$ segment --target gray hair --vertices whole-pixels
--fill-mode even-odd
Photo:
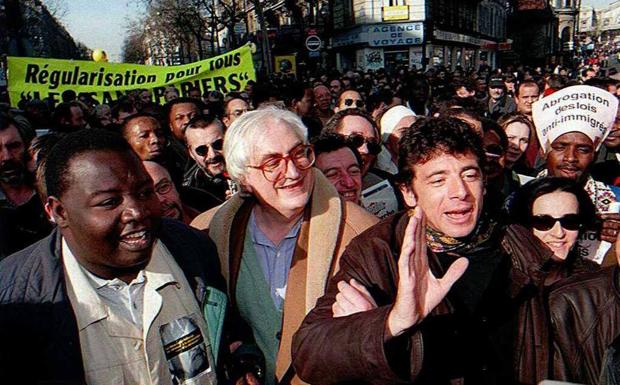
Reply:
[[[234,121],[225,133],[224,145],[223,149],[226,162],[227,172],[232,179],[238,182],[243,180],[254,148],[255,141],[263,135],[266,127],[278,122],[283,123],[290,127],[303,142],[307,144],[307,129],[298,115],[286,110],[270,106],[253,111],[246,112]]]

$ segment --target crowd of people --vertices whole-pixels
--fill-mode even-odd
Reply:
[[[164,105],[156,104],[149,89],[134,90],[108,106],[87,95],[65,90],[59,105],[50,100],[21,100],[17,109],[0,103],[0,379],[8,384],[326,384],[347,383],[398,384],[536,384],[546,379],[588,384],[620,384],[620,213],[620,113],[597,117],[603,128],[597,131],[569,121],[542,133],[534,104],[575,89],[603,93],[603,104],[620,97],[619,83],[595,64],[577,69],[480,66],[479,71],[433,67],[428,70],[358,71],[274,75],[227,94],[190,88],[184,96],[172,85],[166,88]]]

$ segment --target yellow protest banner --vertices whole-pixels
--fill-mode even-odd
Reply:
[[[129,91],[139,89],[152,89],[154,102],[163,104],[163,95],[166,86],[173,85],[179,90],[182,96],[186,96],[191,88],[200,88],[201,94],[214,90],[225,94],[234,91],[242,91],[248,81],[256,79],[249,44],[235,50],[202,61],[176,66],[154,66],[130,64],[20,57],[8,57],[8,90],[12,105],[16,106],[21,99],[42,99],[51,98],[57,103],[63,91],[72,90],[79,95],[88,94],[101,103],[108,104],[123,96]]]

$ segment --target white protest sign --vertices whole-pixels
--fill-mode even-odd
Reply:
[[[388,181],[386,180],[365,189],[361,194],[361,205],[369,212],[382,219],[394,213],[398,210],[398,202],[397,202],[394,190]]]
[[[590,86],[579,85],[565,88],[539,100],[533,104],[533,119],[541,146],[545,152],[549,151],[553,141],[562,135],[571,132],[581,132],[592,140],[596,150],[598,150],[609,133],[614,123],[618,107],[618,99],[612,94],[604,90]]]
[[[600,247],[601,243],[600,239],[598,237],[598,232],[592,231],[586,231],[580,235],[575,246],[577,250],[578,255],[582,258],[601,264],[604,256],[597,256],[597,252]]]

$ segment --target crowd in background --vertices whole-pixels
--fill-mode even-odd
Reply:
[[[192,88],[182,96],[173,85],[166,88],[162,105],[155,102],[149,89],[132,90],[111,104],[99,104],[94,98],[65,90],[56,106],[51,100],[21,100],[16,108],[0,104],[0,260],[0,280],[14,274],[10,287],[0,281],[0,304],[15,304],[20,279],[27,280],[13,252],[27,260],[51,233],[59,254],[75,253],[77,262],[92,273],[97,290],[108,284],[83,261],[75,245],[97,245],[97,232],[108,231],[74,213],[126,204],[105,201],[79,208],[66,197],[79,180],[88,192],[90,169],[100,163],[102,181],[115,164],[127,175],[116,176],[131,185],[144,171],[150,176],[155,215],[172,219],[160,239],[181,268],[172,271],[189,279],[199,267],[183,259],[210,252],[218,277],[209,277],[229,298],[230,322],[224,335],[230,345],[221,348],[212,340],[207,366],[219,365],[218,349],[237,360],[207,378],[270,384],[302,379],[311,383],[419,381],[432,384],[463,377],[472,383],[534,383],[549,378],[585,383],[620,383],[620,362],[615,355],[620,331],[620,296],[610,299],[610,292],[618,290],[616,249],[596,260],[580,242],[588,238],[615,244],[620,230],[620,216],[614,208],[620,197],[620,115],[601,136],[570,130],[550,143],[540,143],[532,113],[534,102],[574,85],[590,86],[620,97],[615,70],[601,67],[595,59],[574,68],[489,67],[483,64],[476,71],[435,66],[425,71],[410,69],[284,74],[249,82],[242,90],[225,94]],[[429,256],[426,268],[457,282],[448,298],[450,307],[424,310],[408,323],[382,313],[384,305],[403,306],[403,266],[387,256],[403,255],[410,227],[428,222],[431,226],[411,244],[428,243]],[[84,348],[86,341],[94,343],[101,330],[90,331],[78,314],[79,340],[87,383],[104,383],[107,374],[90,363],[111,352]],[[156,383],[153,362],[133,367],[135,383]],[[437,313],[458,314],[459,327],[437,321],[437,331],[422,320]],[[491,271],[504,271],[516,297],[488,299],[489,293],[508,291]],[[27,310],[3,307],[0,328],[19,324],[25,317],[11,314]],[[47,368],[40,379],[74,378],[76,368]],[[465,203],[433,216],[446,203],[432,194],[439,190]],[[137,229],[119,238],[136,248],[148,238]],[[436,162],[447,169],[429,176],[426,187],[420,190],[420,174]],[[468,258],[468,273],[452,271],[451,253]],[[489,354],[510,339],[512,357],[504,361]],[[77,280],[71,277],[67,297],[77,315]],[[112,311],[127,316],[127,308],[98,291]],[[66,359],[74,357],[59,344],[48,346],[44,336],[36,340]],[[395,357],[402,349],[425,357],[424,364]],[[106,151],[123,153],[124,144],[138,158],[138,165],[126,156],[104,157]],[[476,219],[466,233],[450,230],[470,217]],[[186,232],[189,225],[208,233],[210,241]],[[441,328],[466,334],[447,342]],[[458,183],[449,178],[471,155],[473,164],[458,171]],[[370,353],[350,347],[358,340],[367,342]],[[201,245],[186,251],[173,245],[182,241]],[[517,338],[498,326],[517,324]],[[377,342],[386,321],[391,338]],[[64,259],[64,275],[71,276],[75,267]],[[219,342],[198,320],[191,324]],[[332,339],[338,347],[327,353],[321,347]],[[422,338],[426,352],[417,351],[416,338]],[[451,344],[460,347],[448,354],[442,348]],[[85,162],[80,172],[73,170],[78,159]],[[111,252],[101,245],[90,254]],[[499,263],[509,254],[512,268]],[[83,155],[98,150],[96,161]],[[140,276],[130,275],[129,289]],[[473,353],[461,347],[478,344]],[[379,345],[386,349],[385,356],[374,350]],[[0,360],[12,361],[3,349]],[[28,321],[39,329],[42,321]],[[351,324],[337,323],[348,316]],[[162,294],[167,302],[175,295]]]

